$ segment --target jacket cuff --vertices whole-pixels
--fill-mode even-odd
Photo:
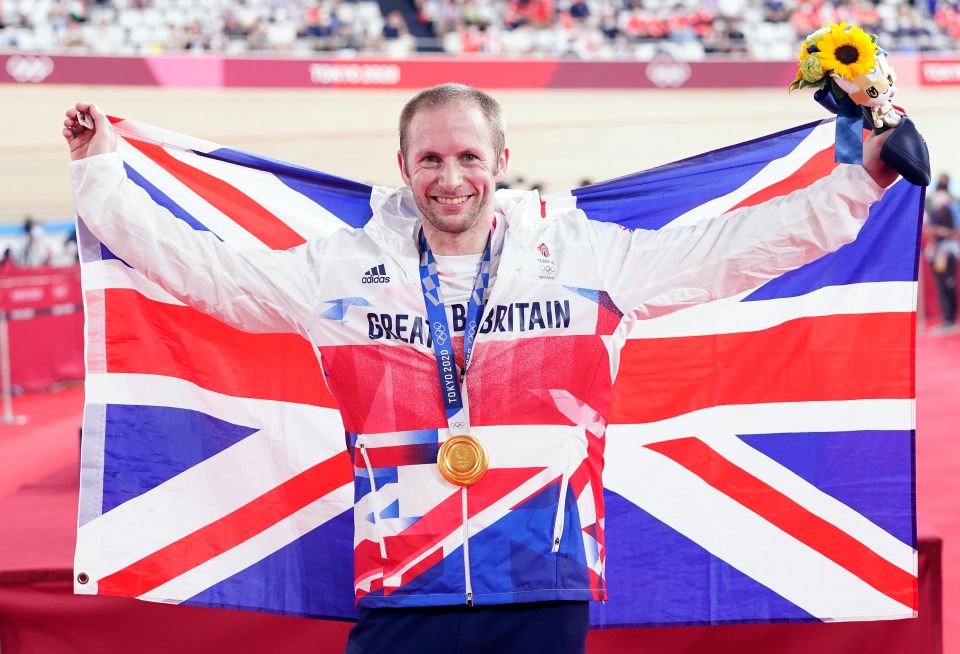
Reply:
[[[121,156],[116,152],[93,155],[80,160],[70,162],[69,169],[74,202],[77,213],[83,218],[96,218],[108,198],[122,182],[126,176]]]
[[[852,196],[861,198],[866,203],[872,204],[880,199],[884,194],[886,188],[878,184],[870,175],[862,165],[854,164],[843,164],[838,167],[840,175],[849,186],[849,192]]]

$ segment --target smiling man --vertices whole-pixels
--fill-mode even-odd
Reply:
[[[117,255],[184,302],[241,329],[263,332],[296,331],[314,344],[343,417],[354,462],[355,497],[354,582],[361,618],[351,633],[348,652],[514,652],[583,653],[589,624],[588,601],[605,599],[602,474],[604,434],[623,335],[633,322],[753,289],[772,276],[807,263],[855,238],[872,204],[897,177],[878,157],[884,137],[867,139],[863,166],[844,166],[804,190],[689,227],[635,232],[591,221],[577,209],[544,209],[537,192],[493,192],[509,162],[500,107],[487,93],[449,83],[415,95],[401,112],[398,162],[404,185],[375,204],[373,216],[365,228],[344,230],[287,251],[236,251],[208,232],[194,231],[171,217],[126,176],[107,117],[95,106],[83,102],[68,110],[63,132],[72,156],[71,173],[78,213],[92,233]],[[332,320],[320,309],[337,298],[363,296],[364,302],[349,306],[343,320]],[[81,127],[77,112],[90,113],[95,127]]]

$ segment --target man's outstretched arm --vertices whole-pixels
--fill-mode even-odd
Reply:
[[[769,279],[813,261],[855,239],[867,217],[870,206],[882,196],[885,187],[897,180],[897,173],[880,161],[879,152],[889,133],[878,136],[870,135],[864,144],[864,165],[840,165],[830,175],[815,182],[808,187],[751,207],[740,208],[725,215],[687,226],[627,232],[609,224],[593,224],[592,249],[598,253],[602,277],[615,303],[626,312],[635,311],[638,318],[651,318],[697,304],[731,296],[761,285]]]
[[[210,232],[193,230],[151,199],[144,190],[127,178],[121,158],[117,152],[118,140],[106,116],[93,103],[79,102],[67,111],[63,131],[71,156],[71,178],[76,209],[87,228],[115,254],[183,302],[243,330],[258,332],[298,331],[302,333],[319,283],[313,252],[307,244],[289,251],[238,250],[222,243]],[[94,123],[89,129],[79,123],[78,112],[84,112]]]

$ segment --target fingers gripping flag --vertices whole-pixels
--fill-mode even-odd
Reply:
[[[619,355],[619,371],[606,438],[604,544],[609,601],[593,606],[593,626],[692,624],[785,620],[847,620],[909,617],[916,613],[913,338],[921,190],[900,180],[876,206],[856,242],[746,293],[635,323]],[[243,333],[184,305],[117,258],[81,224],[80,235],[87,320],[87,375],[75,589],[80,593],[119,595],[158,601],[346,619],[355,617],[353,582],[353,475],[342,423],[312,346],[299,335]],[[237,247],[283,250],[368,221],[383,190],[140,124],[113,118],[128,176],[177,219]],[[577,206],[592,220],[618,223],[626,229],[670,229],[783,195],[827,175],[834,167],[832,122],[825,120],[626,177],[543,198],[547,206]],[[364,298],[343,298],[324,309],[333,320]]]

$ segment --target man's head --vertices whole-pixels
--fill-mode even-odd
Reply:
[[[948,174],[942,171],[938,176],[936,184],[936,190],[949,190],[950,183],[950,179]]]
[[[400,150],[406,157],[409,145],[408,128],[415,115],[421,110],[430,110],[453,104],[472,104],[479,108],[490,128],[491,144],[497,159],[505,150],[505,125],[500,105],[492,96],[476,88],[456,83],[445,83],[421,91],[408,101],[401,112],[399,124]]]
[[[446,84],[422,91],[407,103],[401,114],[398,161],[403,181],[411,186],[417,206],[423,216],[426,235],[434,248],[474,251],[485,240],[493,214],[492,199],[496,182],[504,177],[509,154],[504,145],[503,121],[498,103],[482,91],[457,84]]]

